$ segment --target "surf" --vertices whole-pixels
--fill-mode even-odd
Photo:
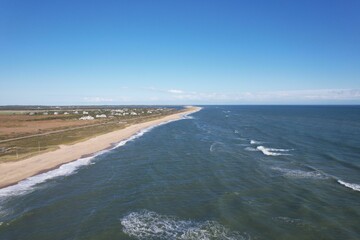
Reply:
[[[292,150],[290,149],[281,149],[271,148],[267,148],[263,146],[257,146],[257,149],[263,153],[264,155],[271,156],[283,156],[290,155],[292,154],[284,153],[280,153],[283,152],[287,152]]]
[[[341,180],[337,180],[338,183],[342,185],[355,191],[360,191],[360,184],[349,183]]]
[[[219,239],[238,240],[249,239],[247,235],[234,231],[232,231],[215,221],[205,221],[181,220],[176,217],[158,214],[158,213],[146,210],[142,210],[140,211],[132,212],[120,219],[123,232],[132,237],[139,239],[165,239],[198,240]]]

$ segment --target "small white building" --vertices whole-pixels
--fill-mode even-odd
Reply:
[[[99,114],[101,115],[96,115],[96,118],[106,118],[108,117],[104,114]]]
[[[80,120],[94,120],[94,117],[90,116],[84,116],[80,118],[78,119]]]
[[[54,112],[54,115],[58,115],[58,112]]]
[[[87,111],[83,111],[84,116],[85,115],[89,114]]]
[[[137,113],[136,112],[132,112],[129,114],[133,115],[137,115]]]
[[[78,114],[79,112],[78,111],[74,111],[74,114]]]
[[[66,112],[65,111],[64,115],[68,115],[70,113]]]

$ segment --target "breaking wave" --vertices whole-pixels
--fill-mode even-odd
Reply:
[[[123,227],[123,232],[132,237],[139,239],[192,239],[196,240],[219,239],[229,240],[244,239],[250,239],[245,235],[243,235],[238,232],[231,231],[215,221],[198,222],[189,220],[180,220],[175,217],[167,216],[158,214],[158,213],[145,210],[137,212],[133,212],[125,216],[120,220]]]
[[[271,148],[267,148],[263,146],[257,146],[257,149],[263,153],[264,155],[273,156],[289,155],[291,155],[287,153],[283,153],[283,152],[287,152],[293,150],[291,149],[279,149]]]
[[[348,183],[344,181],[340,180],[337,180],[338,183],[342,185],[355,191],[360,191],[360,184]]]
[[[253,145],[257,144],[261,144],[264,142],[254,140],[250,140],[250,144],[254,144]]]
[[[72,162],[65,164],[61,165],[59,168],[43,173],[33,176],[21,181],[14,185],[0,189],[0,198],[18,195],[22,195],[32,191],[36,185],[44,182],[49,179],[55,178],[61,176],[67,176],[75,173],[77,169],[83,166],[90,164],[95,155],[91,157],[82,158]]]

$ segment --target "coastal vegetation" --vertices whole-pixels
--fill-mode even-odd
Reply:
[[[105,107],[89,108],[77,107],[65,108],[43,107],[23,108],[17,107],[15,108],[2,109],[0,112],[0,163],[19,160],[45,152],[55,150],[61,145],[73,144],[103,134],[124,128],[133,124],[139,123],[155,119],[181,111],[177,109],[168,107]],[[88,117],[94,120],[79,120],[84,117]]]

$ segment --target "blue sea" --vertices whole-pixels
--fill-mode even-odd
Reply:
[[[204,106],[202,110],[182,119],[145,130],[125,141],[119,143],[112,149],[63,165],[59,168],[30,178],[16,185],[0,190],[0,240],[84,239],[88,240],[113,239],[307,239],[360,239],[360,106]]]

